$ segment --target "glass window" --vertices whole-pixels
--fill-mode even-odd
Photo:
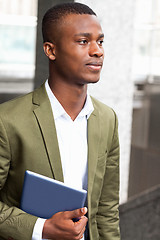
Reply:
[[[34,78],[35,60],[35,49],[36,41],[37,7],[37,1],[27,0],[28,1],[22,0],[0,0],[0,54],[0,79],[5,79],[5,77],[10,79],[15,78]]]

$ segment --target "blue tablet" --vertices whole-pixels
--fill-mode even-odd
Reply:
[[[80,208],[84,207],[87,195],[87,191],[83,190],[78,190],[67,186],[63,183],[58,181],[36,173],[27,170],[25,173],[22,196],[21,201],[21,209],[28,213],[33,215],[39,217],[47,219],[51,217],[54,214],[58,212],[65,211],[69,211]]]

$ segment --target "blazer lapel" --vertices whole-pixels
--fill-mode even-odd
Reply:
[[[63,174],[61,162],[59,149],[56,131],[55,124],[54,120],[50,103],[47,94],[45,90],[45,85],[43,84],[41,88],[37,89],[34,93],[33,98],[34,109],[33,111],[36,117],[43,139],[48,156],[49,162],[52,170],[53,176],[55,179],[63,182],[64,181],[63,176]]]
[[[100,136],[100,128],[99,123],[100,125],[99,119],[99,115],[97,110],[95,109],[88,120],[88,204],[90,207],[91,194],[92,192],[94,179],[97,165],[98,156],[98,152]]]

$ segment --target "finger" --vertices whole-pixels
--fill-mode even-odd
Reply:
[[[77,222],[76,222],[74,226],[76,230],[79,234],[80,235],[84,233],[88,219],[84,216]]]
[[[88,211],[86,207],[84,207],[79,210],[81,211],[84,216],[87,212]]]
[[[83,238],[83,234],[80,238],[81,240]]]
[[[82,239],[84,235],[84,233],[86,228],[84,227],[80,233],[79,235],[79,239]]]
[[[83,216],[87,213],[87,208],[85,207],[83,208],[78,209],[71,211],[66,211],[66,218],[71,219],[75,218],[79,218]]]
[[[79,221],[81,226],[83,227],[81,228],[85,228],[87,224],[88,220],[88,218],[84,216],[79,220],[81,221]]]

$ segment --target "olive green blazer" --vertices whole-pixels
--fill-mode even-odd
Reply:
[[[63,175],[58,144],[54,120],[49,100],[45,88],[44,83],[40,88],[29,94],[0,105],[0,239],[9,239],[10,237],[17,240],[30,240],[37,217],[28,214],[19,209],[25,170],[27,169],[47,176],[63,182]],[[117,125],[117,119],[115,113],[108,107],[93,98],[94,110],[88,121],[88,206],[89,222],[90,240],[96,240],[100,239],[105,240],[119,240],[119,216],[118,212],[119,190],[119,149]]]

